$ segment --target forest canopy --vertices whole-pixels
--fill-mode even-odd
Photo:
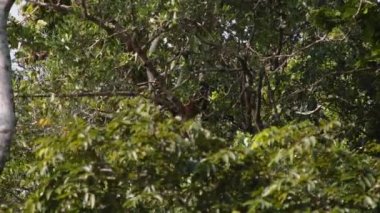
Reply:
[[[14,101],[17,123],[9,159],[0,177],[0,211],[15,212],[238,212],[376,212],[380,209],[380,3],[374,0],[103,0],[28,0],[15,2],[23,19],[9,18],[7,27],[12,56]]]

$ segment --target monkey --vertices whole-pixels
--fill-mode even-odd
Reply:
[[[193,118],[199,114],[207,110],[209,104],[210,86],[205,82],[203,81],[199,83],[200,88],[199,89],[195,94],[193,94],[188,103],[184,104],[183,108],[181,113],[183,118],[186,120]]]

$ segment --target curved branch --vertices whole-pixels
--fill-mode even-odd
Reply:
[[[304,111],[297,111],[294,113],[301,115],[310,115],[319,111],[322,109],[322,105],[316,105],[318,106],[314,109],[310,111],[302,112]]]

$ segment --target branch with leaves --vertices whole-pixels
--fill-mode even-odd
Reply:
[[[90,21],[106,31],[109,35],[114,37],[120,41],[121,43],[125,45],[125,51],[127,52],[136,54],[141,61],[146,70],[146,82],[149,82],[149,89],[152,95],[152,100],[157,104],[162,105],[171,112],[176,115],[183,116],[185,112],[184,105],[167,87],[164,78],[157,70],[153,62],[149,58],[147,52],[143,47],[145,45],[139,43],[130,31],[124,28],[121,24],[114,20],[110,21],[104,20],[95,16],[90,13],[86,0],[81,0],[79,6],[83,14],[77,14],[85,20]],[[27,2],[34,5],[59,12],[70,12],[74,14],[73,6],[58,4],[49,3],[32,0],[28,0]]]

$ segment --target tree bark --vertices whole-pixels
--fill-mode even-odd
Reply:
[[[15,130],[15,118],[13,98],[13,94],[11,76],[11,68],[10,51],[8,45],[8,41],[6,28],[7,24],[8,16],[10,9],[13,4],[14,0],[0,0],[0,175],[3,170],[6,162],[8,158],[12,137]]]

